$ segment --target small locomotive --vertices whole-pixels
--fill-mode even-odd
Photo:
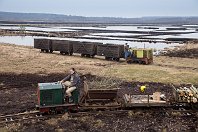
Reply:
[[[38,103],[37,107],[41,113],[49,113],[62,112],[66,111],[70,109],[76,109],[77,107],[78,102],[79,92],[78,90],[74,90],[72,93],[72,97],[70,99],[65,93],[65,88],[61,83],[55,82],[51,82],[53,83],[39,83],[38,86],[37,96],[38,98]],[[69,103],[69,100],[73,100],[71,101]]]

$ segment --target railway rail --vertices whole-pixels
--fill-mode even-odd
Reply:
[[[140,108],[131,109],[125,110],[126,109],[116,110],[98,110],[97,112],[97,110],[82,112],[73,113],[69,113],[69,115],[71,118],[76,117],[88,116],[95,115],[99,115],[108,114],[106,115],[115,114],[129,114],[131,112],[136,113],[143,112],[141,113],[152,112],[161,112],[161,114],[171,115],[175,116],[173,115],[198,115],[198,110],[190,110],[184,109],[186,108],[176,110],[176,109],[167,108],[163,108],[159,109],[159,108],[154,109],[152,108],[153,109],[148,108],[142,109],[142,107]]]
[[[198,115],[198,110],[195,110],[183,108],[176,109],[168,108],[148,108],[142,109],[142,106],[141,108],[125,109],[119,109],[115,110],[115,109],[104,110],[98,109],[100,110],[95,109],[87,111],[83,111],[75,113],[73,113],[69,112],[68,116],[71,118],[85,116],[97,115],[104,114],[127,114],[130,112],[135,112],[133,113],[140,112],[144,112],[142,113],[149,112],[156,112],[154,111],[162,112],[162,114],[175,115],[173,114],[181,115],[179,114],[186,115],[190,115],[194,114]],[[0,116],[0,126],[4,126],[7,124],[18,122],[21,122],[27,120],[34,120],[32,119],[45,120],[54,117],[59,117],[60,115],[61,114],[53,115],[43,115],[38,111],[28,111],[30,112],[19,113],[6,115]],[[62,117],[62,114],[61,115]]]

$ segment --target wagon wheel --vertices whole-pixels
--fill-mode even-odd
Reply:
[[[55,108],[50,108],[50,109],[49,113],[53,115],[57,114],[57,110],[56,112]]]
[[[63,52],[66,54],[64,55],[69,55],[69,53],[67,52]]]
[[[115,58],[116,61],[119,62],[120,58]]]
[[[148,59],[146,58],[144,62],[144,64],[148,65]]]
[[[132,62],[129,60],[126,61],[127,64],[131,64]]]
[[[63,55],[63,52],[61,50],[60,53],[61,54]]]
[[[197,110],[198,110],[198,103],[193,103],[195,104],[191,104],[192,108],[192,109]]]
[[[87,54],[86,57],[91,57],[91,55]]]
[[[72,56],[73,54],[73,52],[70,52],[69,55]]]
[[[140,60],[136,61],[140,64],[143,62]]]

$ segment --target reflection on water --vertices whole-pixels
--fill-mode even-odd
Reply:
[[[198,39],[198,33],[191,33],[187,34],[183,34],[171,35],[166,35],[152,36],[147,36],[144,38],[157,38],[161,39],[172,38],[187,38],[194,39]]]
[[[19,36],[3,36],[5,37],[0,37],[0,42],[14,44],[18,45],[33,46],[34,44],[34,38],[42,38],[55,39],[64,40],[77,41],[94,42],[98,42],[106,44],[106,43],[115,44],[123,44],[128,43],[130,47],[143,48],[151,48],[159,50],[161,50],[167,47],[179,46],[178,45],[180,44],[174,43],[170,44],[162,43],[157,43],[141,42],[134,42],[119,40],[102,40],[88,39],[84,39],[68,38],[64,38],[48,37],[35,37],[27,36],[23,37]]]
[[[183,25],[181,26],[188,27],[198,27],[198,25]]]
[[[36,31],[47,31],[45,32],[54,31],[58,31],[56,32],[61,31],[74,31],[76,30],[68,29],[64,29],[53,27],[44,27],[46,28],[38,27],[34,27],[26,26],[28,27],[24,26],[25,28],[25,30]],[[7,29],[20,30],[20,26],[0,26],[0,29]]]
[[[134,36],[141,35],[145,35],[145,34],[131,33],[94,33],[91,35],[96,36]]]
[[[29,36],[3,36],[5,37],[0,37],[0,42],[5,43],[7,43],[19,45],[29,46],[33,46],[34,42],[34,38],[43,38],[41,37],[37,37],[33,36],[35,37]]]
[[[112,30],[127,31],[137,31],[142,32],[140,31],[145,32],[162,32],[160,31],[167,32],[177,32],[181,33],[186,32],[195,32],[195,28],[188,27],[187,26],[185,30],[181,30],[182,26],[181,27],[171,26],[136,26],[133,25],[129,26],[107,26],[103,28],[99,27],[60,27],[60,29],[69,29],[80,30],[84,29],[95,30],[105,30],[103,31],[107,30],[114,31]],[[173,30],[167,30],[167,28],[171,28]]]
[[[170,32],[194,32],[197,25],[192,25],[174,26],[162,26],[164,25],[158,26],[143,26],[145,25],[139,26],[134,25],[128,26],[115,26],[97,27],[90,27],[92,26],[86,27],[76,27],[62,26],[44,27],[40,27],[28,26],[22,25],[24,26],[26,30],[43,31],[74,31],[83,29],[98,30],[112,30],[129,31],[138,31],[155,32],[161,31]],[[21,25],[19,25],[15,24],[11,26],[12,25],[7,24],[3,24],[4,26],[3,27],[0,23],[0,29],[14,29],[19,30]],[[178,30],[176,29],[181,29],[179,28],[186,28],[186,30]],[[167,28],[171,28],[174,30],[167,30]]]
[[[119,44],[123,44],[127,43],[131,46],[129,47],[146,48],[153,48],[159,50],[161,50],[167,47],[176,46],[180,44],[174,43],[169,44],[163,43],[161,42],[165,41],[162,39],[171,38],[198,38],[198,32],[194,31],[197,29],[197,25],[193,25],[173,26],[165,26],[161,25],[161,26],[157,25],[153,26],[135,25],[128,26],[120,25],[121,26],[89,27],[71,27],[65,26],[43,27],[24,26],[26,30],[35,31],[47,31],[45,32],[52,31],[77,31],[82,29],[86,29],[95,30],[92,34],[84,36],[80,36],[83,38],[77,39],[79,38],[49,38],[51,39],[58,39],[65,40],[78,41],[95,42],[106,43]],[[6,36],[4,37],[0,37],[0,42],[20,45],[33,46],[34,42],[34,38],[48,38],[50,37],[35,37],[27,36],[23,37],[17,36]],[[167,35],[150,36],[146,36],[144,35],[148,35],[147,32],[166,32],[181,33],[176,35],[175,34]],[[12,25],[14,26],[4,24],[5,26],[0,25],[0,29],[13,29],[18,30],[20,29],[20,25]],[[142,42],[133,42],[135,41],[143,39],[144,38],[153,40],[151,39],[153,38],[157,38],[156,43]],[[137,33],[129,33],[125,32],[119,33],[119,30],[120,31],[144,31],[144,34],[143,32]],[[137,38],[137,36],[141,36],[142,34],[142,38]],[[113,30],[117,30],[118,32],[114,33]],[[180,29],[185,28],[185,31]],[[167,28],[169,28],[172,30],[167,30]],[[101,30],[98,33],[97,30]],[[186,33],[188,32],[194,32],[192,33]],[[108,29],[108,34],[107,32]]]

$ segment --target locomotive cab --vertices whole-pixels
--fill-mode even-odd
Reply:
[[[153,53],[152,49],[131,49],[130,51],[132,54],[128,57],[126,58],[126,62],[129,63],[137,62],[138,63],[147,64],[145,65],[153,63]]]

